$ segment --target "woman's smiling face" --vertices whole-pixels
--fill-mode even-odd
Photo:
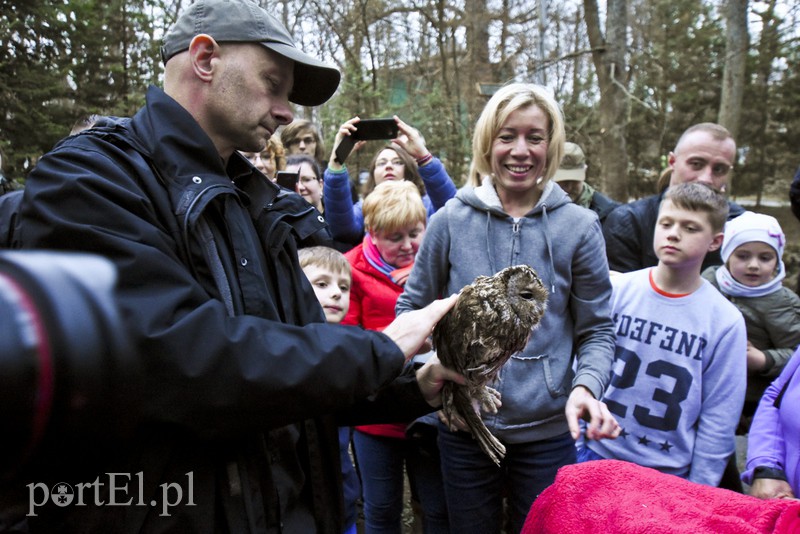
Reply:
[[[548,116],[539,106],[534,105],[512,111],[499,130],[492,144],[492,166],[495,187],[507,190],[520,192],[533,189],[544,172],[547,162],[548,136],[550,126]]]

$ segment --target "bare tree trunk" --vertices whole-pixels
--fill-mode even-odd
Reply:
[[[607,5],[606,35],[601,31],[597,0],[584,0],[585,17],[590,44],[592,48],[592,56],[600,88],[600,118],[601,148],[599,157],[600,177],[600,188],[614,199],[624,202],[628,202],[628,161],[625,137],[625,133],[629,117],[629,102],[626,87],[626,64],[627,0],[608,0]]]
[[[489,20],[487,4],[487,0],[466,0],[465,18],[468,65],[467,71],[468,79],[474,84],[482,82],[494,82],[491,66],[489,62]],[[482,110],[485,100],[478,93],[473,84],[465,95],[468,107],[469,116],[475,118]]]
[[[780,38],[778,31],[779,22],[775,15],[776,0],[769,0],[765,9],[760,14],[762,21],[762,29],[760,38],[754,83],[757,88],[757,99],[762,105],[757,121],[757,138],[763,140],[769,139],[769,125],[771,117],[771,111],[769,93],[769,79],[772,72],[772,63],[777,54]],[[768,178],[773,176],[775,168],[774,160],[767,153],[768,142],[762,141],[757,148],[755,158],[758,163],[757,167],[760,171],[757,177],[757,190],[756,207],[760,207],[764,188]]]
[[[749,40],[747,24],[748,0],[727,0],[726,5],[726,58],[723,76],[723,82],[718,122],[729,130],[733,135],[735,139],[738,135],[744,90],[744,81]]]
[[[582,61],[581,55],[575,54],[572,60],[572,73],[570,107],[577,106],[581,99],[581,94],[584,89],[581,82],[583,81],[581,69]],[[578,8],[574,22],[573,43],[573,49],[577,51],[580,47],[581,37],[581,15],[580,8]]]
[[[539,62],[543,65],[546,59],[545,52],[545,35],[547,27],[547,8],[548,0],[539,0],[538,5],[539,9],[538,26],[538,32],[537,55]],[[535,80],[537,84],[546,85],[546,78],[545,69],[541,68],[538,68],[535,73]]]

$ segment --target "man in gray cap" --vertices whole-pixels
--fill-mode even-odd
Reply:
[[[26,518],[32,530],[98,532],[342,532],[343,525],[337,425],[413,419],[436,409],[443,380],[464,380],[435,360],[416,370],[406,364],[428,337],[436,321],[454,304],[453,296],[398,318],[381,333],[326,323],[314,293],[298,264],[297,249],[325,237],[325,221],[297,195],[283,191],[264,177],[237,151],[260,152],[278,127],[293,120],[290,102],[308,106],[320,105],[334,94],[340,79],[339,71],[297,50],[283,25],[249,0],[197,0],[163,39],[164,90],[150,87],[144,107],[131,119],[103,119],[91,128],[63,140],[41,160],[28,179],[21,210],[21,247],[76,250],[107,256],[118,268],[118,304],[137,359],[129,367],[108,364],[96,372],[108,384],[104,418],[82,412],[74,419],[94,429],[105,429],[112,447],[99,449],[89,440],[37,465],[41,487],[75,487],[77,506],[35,495],[38,507]],[[65,393],[72,411],[95,404]],[[129,429],[124,439],[113,434],[120,421]]]
[[[585,182],[587,165],[584,153],[580,146],[574,143],[566,142],[563,158],[555,174],[552,179],[570,196],[572,202],[596,212],[602,224],[609,212],[613,210],[619,203],[604,195]]]

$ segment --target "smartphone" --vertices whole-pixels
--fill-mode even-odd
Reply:
[[[351,151],[356,141],[367,140],[374,140],[393,139],[399,136],[399,129],[397,124],[393,118],[384,118],[382,119],[362,119],[355,125],[357,129],[349,136],[345,136],[337,147],[335,153],[336,159],[340,164],[344,164],[345,160]]]
[[[296,192],[297,188],[297,184],[299,180],[299,171],[294,172],[284,171],[277,171],[276,176],[276,183],[282,187]]]
[[[372,140],[393,139],[399,136],[399,129],[397,124],[393,118],[386,118],[382,119],[362,119],[355,125],[357,129],[351,136],[356,140]]]

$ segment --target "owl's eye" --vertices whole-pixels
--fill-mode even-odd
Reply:
[[[533,297],[533,293],[531,292],[522,292],[521,294],[520,292],[520,297],[526,300],[531,300]]]

